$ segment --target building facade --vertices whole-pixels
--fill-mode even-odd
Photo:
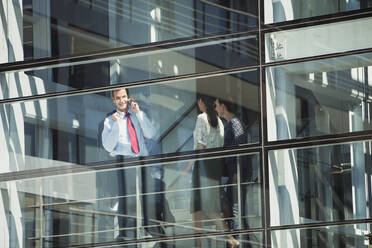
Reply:
[[[290,0],[149,0],[0,0],[0,155],[0,247],[237,247],[285,247],[369,247],[372,242],[371,228],[372,198],[372,105],[372,0],[337,0],[320,1]],[[141,156],[113,155],[102,144],[105,121],[115,110],[114,91],[125,87],[156,130],[155,135],[145,138],[145,152]],[[198,121],[203,108],[199,98],[208,106],[205,131],[209,138],[212,115],[218,114],[223,125],[223,142],[216,146],[198,142]],[[128,134],[124,131],[119,135],[119,140]]]

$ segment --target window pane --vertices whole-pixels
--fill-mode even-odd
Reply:
[[[372,129],[370,120],[371,116],[371,99],[372,71],[371,62],[372,54],[360,54],[362,55],[349,56],[281,66],[271,67],[266,70],[268,117],[267,115],[268,137],[269,141],[292,139],[304,137],[345,133],[368,130]]]
[[[137,245],[144,247],[171,247],[178,248],[191,247],[195,247],[197,241],[203,246],[200,247],[214,247],[218,248],[231,247],[228,242],[229,236],[208,236],[201,238],[188,238],[173,240],[175,239],[155,242],[149,242],[137,243]],[[237,247],[248,248],[254,248],[263,247],[264,243],[263,236],[261,232],[255,232],[247,234],[246,233],[237,235],[240,245]],[[111,245],[110,243],[110,247],[133,247],[133,244],[121,245],[123,244],[117,245]],[[102,244],[102,246],[94,246],[97,247],[109,247]]]
[[[265,24],[287,21],[310,17],[345,12],[355,10],[364,9],[372,6],[372,1],[368,0],[337,0],[317,1],[295,0],[288,1],[282,0],[265,0]]]
[[[120,162],[109,170],[95,170],[88,166],[81,173],[6,182],[0,184],[1,192],[8,197],[1,198],[1,205],[5,208],[3,219],[12,220],[2,225],[1,232],[10,234],[3,239],[10,244],[3,247],[13,247],[21,241],[28,247],[52,245],[54,247],[149,238],[153,238],[211,232],[261,227],[261,182],[257,173],[253,180],[251,175],[259,171],[259,154],[246,154],[237,156],[199,160],[195,160],[191,171],[185,171],[190,161],[148,165],[143,167],[129,167],[123,168]],[[207,242],[234,242],[251,243],[257,245],[261,242],[261,236],[241,234],[227,239],[213,240]],[[18,238],[14,229],[24,233],[25,240]],[[235,166],[222,163],[228,159],[237,161]],[[255,199],[251,203],[247,199]],[[22,215],[25,221],[20,221]]]
[[[372,47],[371,43],[372,35],[369,31],[372,27],[372,18],[363,18],[363,19],[313,26],[302,28],[269,33],[265,34],[265,52],[266,56],[265,61],[268,62],[278,61],[328,54],[368,48]]]
[[[202,238],[193,238],[172,240],[168,240],[163,242],[152,243],[146,242],[148,243],[137,243],[138,245],[142,245],[142,247],[172,247],[176,248],[191,247],[195,247],[197,241],[203,246],[200,247],[214,247],[218,248],[231,247],[228,241],[230,236],[209,236]],[[256,248],[263,247],[264,243],[263,236],[261,232],[253,232],[249,234],[245,233],[237,235],[240,245],[237,247],[246,248]],[[109,247],[132,247],[133,245],[113,245]],[[104,246],[96,246],[99,247],[106,247]]]
[[[94,163],[114,160],[116,156],[124,155],[128,159],[137,160],[147,156],[192,151],[200,144],[199,149],[207,149],[227,147],[234,147],[245,144],[259,142],[259,121],[260,111],[258,99],[259,89],[256,70],[252,70],[162,83],[129,88],[128,92],[133,100],[133,109],[129,110],[131,123],[136,132],[139,153],[135,153],[132,149],[128,126],[128,117],[123,114],[128,108],[129,98],[112,99],[109,91],[14,103],[1,105],[1,113],[3,121],[0,128],[3,142],[0,149],[7,159],[4,163],[2,172],[6,172]],[[234,118],[230,119],[221,113],[227,113],[227,107]],[[202,99],[202,105],[198,104],[198,99]],[[117,123],[114,119],[118,114],[119,118]],[[124,89],[118,92],[127,94]],[[214,103],[218,97],[218,106]],[[201,116],[199,110],[205,111]]]
[[[370,247],[371,241],[368,241],[367,236],[371,235],[370,231],[371,229],[371,224],[366,224],[345,225],[339,226],[329,226],[298,229],[271,231],[271,243],[273,248],[286,247],[302,247],[306,248],[315,247],[328,247],[332,248],[351,247],[366,248]]]
[[[24,96],[28,96],[90,88],[107,86],[120,83],[131,83],[146,80],[157,79],[196,73],[208,72],[249,66],[258,64],[257,53],[257,35],[239,36],[234,35],[220,39],[215,39],[172,46],[163,46],[150,51],[144,51],[136,53],[131,53],[118,57],[103,59],[99,61],[88,61],[83,63],[62,65],[55,65],[51,67],[17,72],[0,73],[0,84],[9,86],[1,89],[0,99],[14,98]]]
[[[0,37],[4,40],[8,39],[10,46],[6,47],[6,51],[0,55],[0,59],[2,63],[33,59],[65,56],[112,48],[166,41],[183,38],[202,37],[215,34],[226,34],[237,32],[247,31],[257,26],[257,1],[237,1],[220,3],[220,1],[209,1],[179,0],[159,1],[155,0],[145,1],[120,0],[116,1],[101,1],[97,0],[85,1],[66,0],[12,1],[8,0],[5,8],[0,9],[0,14],[4,17],[3,24],[0,28]],[[12,30],[12,34],[6,37],[7,30]]]
[[[348,144],[332,145],[310,148],[277,150],[269,152],[269,174],[270,206],[271,226],[312,223],[331,221],[338,221],[371,218],[371,211],[372,207],[370,199],[371,179],[371,145],[371,141],[357,142]]]

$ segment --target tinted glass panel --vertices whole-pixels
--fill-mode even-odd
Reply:
[[[322,15],[338,13],[368,8],[368,7],[372,7],[372,1],[368,0],[337,0],[317,1],[295,0],[286,1],[284,0],[265,0],[265,24],[271,23],[287,21],[310,17],[313,17]]]
[[[136,244],[143,247],[170,247],[180,248],[187,247],[194,247],[198,244],[203,245],[200,247],[231,247],[229,241],[228,243],[229,236],[208,236],[201,238],[188,238],[167,240],[162,242],[161,241],[155,242],[144,242],[142,243],[140,242]],[[248,248],[255,248],[262,247],[264,242],[262,232],[251,232],[253,233],[245,234],[247,233],[237,235],[239,242],[239,247]],[[124,245],[122,244],[112,244],[108,245],[102,244],[102,246],[94,246],[97,247],[133,247],[133,244]]]
[[[270,199],[270,220],[272,226],[296,224],[312,223],[324,221],[338,221],[371,218],[371,203],[370,199],[371,191],[371,141],[337,145],[331,145],[311,148],[278,150],[269,152],[269,171],[270,175],[269,179]]]
[[[345,225],[339,226],[330,226],[298,229],[274,231],[271,232],[271,247],[283,247],[283,245],[287,247],[305,247],[303,248],[318,247],[343,248],[349,247],[368,248],[372,245],[371,239],[367,237],[370,236],[371,223],[365,224]]]
[[[201,233],[261,227],[261,185],[259,173],[259,159],[258,154],[245,155],[192,161],[193,165],[192,171],[185,171],[189,163],[185,161],[163,164],[148,165],[144,167],[129,167],[123,168],[120,162],[109,170],[98,171],[86,166],[84,173],[39,178],[28,180],[12,181],[0,184],[2,194],[1,205],[5,220],[15,220],[3,223],[1,231],[8,234],[5,238],[5,247],[10,247],[22,241],[29,248],[37,244],[45,246],[62,247],[68,245],[86,244],[183,235],[190,235]],[[251,242],[257,246],[261,241],[260,235],[240,235],[213,240],[207,242],[224,242],[237,243],[239,239],[243,244]],[[224,166],[224,160],[235,160],[235,167],[231,163]],[[24,239],[17,238],[17,232],[12,230],[22,231]],[[248,198],[256,200],[249,203]],[[224,173],[224,168],[228,168],[228,172]],[[25,221],[19,220],[22,215]]]
[[[267,90],[268,126],[273,127],[268,129],[268,139],[272,141],[324,135],[346,133],[358,131],[371,130],[371,90],[372,80],[371,54],[361,54],[361,55],[342,57],[275,67],[271,67],[266,70]]]
[[[233,35],[220,39],[203,40],[198,43],[193,42],[181,43],[174,46],[164,46],[155,48],[150,51],[143,51],[136,53],[129,52],[125,55],[112,58],[103,59],[99,62],[95,61],[90,61],[76,64],[70,63],[62,65],[58,64],[47,68],[16,72],[4,73],[0,74],[0,83],[8,86],[1,89],[2,93],[0,99],[35,95],[106,86],[121,83],[131,83],[144,80],[156,79],[175,76],[197,73],[208,72],[254,65],[258,64],[257,55],[257,35],[241,36],[237,36]]]
[[[201,146],[197,149],[212,148],[233,147],[259,141],[259,112],[257,70],[206,77],[202,77],[165,83],[129,88],[128,92],[132,101],[130,119],[136,132],[139,150],[137,154],[132,150],[128,128],[128,117],[118,111],[123,107],[129,109],[129,99],[121,96],[113,100],[109,91],[92,94],[77,95],[6,104],[1,105],[1,113],[3,122],[0,122],[2,139],[8,141],[1,144],[0,151],[7,159],[1,172],[18,171],[51,167],[70,166],[78,164],[88,164],[106,161],[112,161],[116,155],[123,155],[134,160],[143,158],[148,155],[156,155],[187,151],[193,151],[199,142]],[[221,112],[227,113],[224,108],[228,105],[235,118],[231,121]],[[209,129],[208,115],[214,120],[211,136],[205,135]],[[207,107],[209,112],[199,116],[199,109],[205,112]],[[116,115],[120,116],[117,122],[113,119]],[[219,99],[218,106],[215,105],[215,98]],[[202,99],[202,105],[198,104],[198,99]],[[222,118],[216,117],[219,112]],[[23,159],[15,159],[18,155]],[[124,89],[120,93],[127,93]]]
[[[365,18],[354,20],[307,27],[270,33],[265,34],[265,61],[268,62],[300,58],[335,53],[343,52],[360,49],[371,48],[372,33],[368,31],[372,28],[372,18]]]
[[[126,46],[151,43],[183,38],[201,37],[213,34],[224,34],[249,30],[257,26],[257,1],[234,1],[230,2],[212,1],[176,0],[159,1],[155,0],[145,1],[120,0],[110,1],[95,0],[91,1],[60,0],[22,1],[8,1],[4,8],[0,8],[0,14],[4,16],[3,23],[0,27],[0,36],[7,38],[10,45],[0,58],[3,63],[39,58],[56,57]],[[12,34],[7,35],[7,30],[12,30]]]

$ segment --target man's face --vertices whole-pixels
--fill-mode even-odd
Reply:
[[[126,112],[128,107],[128,98],[127,91],[124,89],[119,89],[113,93],[113,95],[112,99],[116,106],[119,111]]]
[[[223,105],[220,104],[217,98],[214,103],[215,105],[215,109],[219,117],[223,117],[223,111],[224,113],[223,109]]]

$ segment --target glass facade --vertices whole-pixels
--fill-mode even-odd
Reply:
[[[272,141],[335,134],[348,133],[371,130],[370,115],[371,95],[370,88],[372,75],[370,53],[338,57],[286,65],[267,67],[266,72],[267,89],[266,87],[268,109],[273,110],[267,114],[267,123],[273,127],[268,129],[268,140]]]
[[[308,228],[287,230],[281,230],[275,231],[271,233],[272,245],[271,247],[282,247],[291,242],[297,246],[295,247],[319,247],[323,246],[332,247],[362,247],[366,248],[370,246],[368,239],[364,237],[369,236],[370,224],[358,224],[354,225],[346,225],[328,226]],[[296,241],[291,240],[291,235],[292,237],[297,236],[302,238]],[[283,236],[287,236],[289,239],[278,239],[279,235]]]
[[[265,24],[268,24],[293,20],[306,19],[304,18],[317,17],[323,15],[328,15],[337,13],[348,12],[358,10],[368,9],[372,6],[372,2],[369,0],[342,0],[316,1],[294,0],[285,1],[283,0],[275,1],[277,0],[264,0],[264,4]]]
[[[242,0],[227,1],[213,0],[118,0],[112,1],[90,0],[0,0],[0,158],[0,247],[232,247],[368,247],[372,245],[371,223],[372,175],[371,91],[372,79],[372,2],[367,0],[328,1]]]
[[[265,61],[269,62],[323,55],[325,54],[345,52],[354,50],[370,48],[371,35],[368,31],[372,24],[372,18],[359,18],[361,19],[346,21],[342,21],[334,23],[330,23],[314,26],[267,33],[265,35]]]
[[[269,173],[272,177],[270,181],[270,200],[271,206],[276,206],[271,209],[271,226],[311,223],[321,221],[325,222],[372,218],[371,217],[369,194],[371,187],[371,181],[367,176],[371,167],[371,160],[369,152],[365,153],[371,145],[370,141],[366,142],[355,142],[347,144],[330,145],[310,148],[277,150],[269,152]],[[296,172],[297,180],[293,180],[291,176],[292,169]],[[285,162],[293,158],[293,162],[296,166],[292,168],[291,164]],[[291,212],[287,211],[290,207]],[[352,190],[356,188],[359,190]]]
[[[168,41],[176,39],[202,37],[219,34],[228,34],[256,29],[258,24],[257,14],[258,10],[256,0],[249,4],[242,1],[235,1],[231,3],[220,1],[206,1],[182,0],[162,1],[152,0],[148,1],[140,0],[136,1],[128,0],[106,1],[80,1],[70,0],[66,1],[50,0],[35,1],[31,0],[21,1],[4,1],[2,13],[9,20],[3,24],[5,37],[12,37],[19,45],[23,44],[24,55],[12,59],[18,61],[25,59],[32,59],[68,56],[114,48]],[[6,32],[16,27],[19,32],[13,34]],[[11,20],[23,23],[23,25],[13,26],[17,23],[8,22]]]

